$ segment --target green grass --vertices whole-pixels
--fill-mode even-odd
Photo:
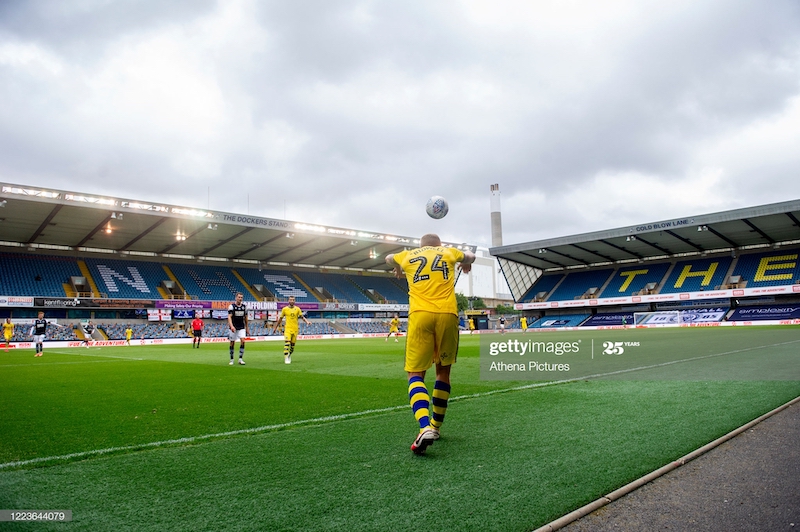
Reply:
[[[690,356],[728,352],[734,345],[740,353],[681,364],[676,376],[653,368],[649,380],[591,379],[550,386],[519,388],[531,382],[480,380],[478,336],[463,336],[458,364],[453,370],[453,396],[441,438],[424,457],[415,457],[408,449],[416,429],[407,403],[401,344],[380,339],[299,341],[292,365],[284,365],[280,343],[247,344],[247,366],[228,366],[227,344],[205,345],[199,351],[182,346],[47,350],[41,359],[23,351],[0,356],[0,464],[124,447],[109,455],[92,455],[0,468],[0,509],[71,509],[73,523],[23,525],[0,522],[0,530],[414,530],[528,530],[541,525],[699,447],[800,394],[800,380],[733,380],[743,367],[762,366],[767,359],[796,368],[799,356],[791,343],[800,340],[798,327],[730,329],[673,329],[633,331],[656,358],[661,350],[680,348]],[[596,341],[620,336],[616,331],[579,333]],[[215,435],[219,436],[138,449],[148,443]],[[727,379],[697,380],[728,366]],[[546,333],[536,338],[563,338],[571,333]],[[260,427],[261,432],[219,435]],[[354,417],[325,420],[319,418],[349,414]],[[387,411],[357,415],[376,408]]]

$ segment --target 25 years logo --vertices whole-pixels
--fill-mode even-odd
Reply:
[[[603,343],[603,355],[622,355],[625,351],[625,347],[637,347],[641,344],[638,342],[615,342],[607,341]]]

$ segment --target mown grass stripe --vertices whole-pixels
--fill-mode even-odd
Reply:
[[[254,434],[307,425],[328,423],[411,408],[407,404],[376,409],[370,409],[357,412],[320,417],[210,434],[172,439],[127,446],[110,447],[55,456],[43,457],[0,464],[0,470],[55,461],[62,461],[103,455],[118,452],[133,451],[172,445],[200,442],[205,440],[250,434]],[[761,346],[757,346],[643,366],[563,380],[540,382],[451,397],[450,402],[485,397],[498,394],[564,384],[595,378],[599,378],[699,360],[791,344],[800,342],[799,340]]]

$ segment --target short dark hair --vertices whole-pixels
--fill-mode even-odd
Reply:
[[[441,241],[439,236],[435,234],[426,234],[421,237],[420,242],[420,247],[433,246],[441,246]]]

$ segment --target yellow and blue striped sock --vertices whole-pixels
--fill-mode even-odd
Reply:
[[[434,428],[439,429],[443,422],[445,415],[451,390],[450,384],[437,380],[434,385],[434,390],[432,394],[432,408],[433,412],[431,424]]]
[[[421,431],[430,425],[429,414],[430,398],[423,379],[418,376],[409,377],[409,400],[415,417],[419,423]]]

